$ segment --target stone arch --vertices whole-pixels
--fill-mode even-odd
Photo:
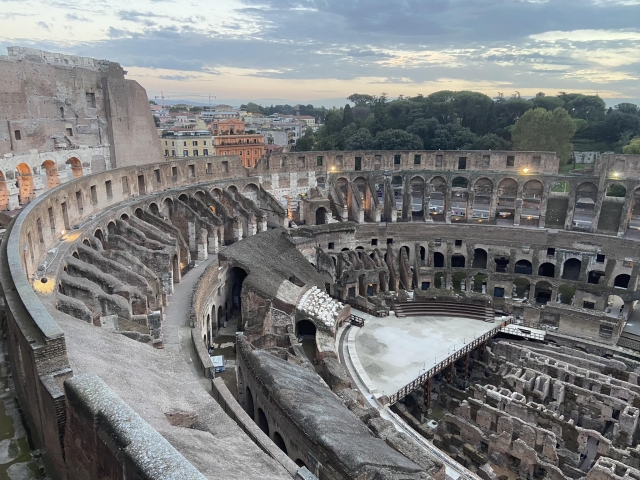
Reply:
[[[79,178],[83,176],[83,169],[81,161],[78,158],[74,157],[70,157],[65,163],[70,166],[72,176],[70,177],[73,179]]]
[[[251,390],[248,385],[245,389],[245,400],[244,404],[245,410],[251,419],[251,420],[255,421],[255,413],[254,398]]]
[[[436,268],[443,268],[444,266],[444,255],[440,252],[434,252],[433,255],[433,267]]]
[[[433,176],[429,182],[429,193],[430,203],[429,207],[431,216],[434,222],[445,222],[446,218],[446,205],[447,183],[444,177],[440,176]]]
[[[474,253],[472,264],[472,268],[487,269],[487,257],[488,259],[487,251],[481,248],[475,248]]]
[[[219,200],[222,200],[223,196],[223,192],[221,188],[218,187],[214,187],[211,191],[212,196]]]
[[[465,273],[461,272],[454,272],[451,277],[452,285],[454,292],[459,293],[466,291],[466,279],[467,277]]]
[[[465,268],[465,266],[466,260],[464,255],[457,253],[452,255],[451,260],[451,267],[454,268]]]
[[[309,319],[303,319],[296,322],[295,329],[295,333],[297,338],[304,337],[316,338],[315,337],[317,330],[316,325]]]
[[[172,268],[173,279],[173,283],[179,283],[180,281],[180,266],[177,253],[172,256],[171,266]]]
[[[107,228],[108,234],[114,234],[115,232],[116,225],[114,221],[112,221],[107,224]]]
[[[478,219],[481,221],[489,219],[492,206],[493,183],[489,178],[484,177],[477,179],[473,186],[474,195],[472,217],[474,219]]]
[[[478,273],[472,277],[473,283],[473,292],[487,294],[487,284],[488,276],[482,273]]]
[[[626,197],[627,190],[625,186],[619,183],[613,182],[607,185],[605,192],[605,197],[613,197],[622,198]]]
[[[204,202],[205,200],[205,192],[202,190],[198,190],[193,193],[193,197],[199,200]]]
[[[446,288],[446,277],[444,273],[440,272],[439,272],[435,274],[434,279],[434,288],[442,289]]]
[[[535,284],[535,297],[536,303],[541,304],[545,304],[550,301],[551,301],[553,293],[553,289],[551,284],[546,281],[541,281]]]
[[[539,226],[539,220],[544,193],[544,186],[542,182],[538,180],[533,179],[526,182],[523,187],[522,198],[521,225],[534,226]]]
[[[531,275],[533,272],[532,268],[532,264],[529,260],[523,259],[519,260],[515,263],[515,268],[514,273],[518,274],[522,274]]]
[[[247,198],[248,198],[254,202],[258,202],[259,188],[256,184],[252,183],[248,183],[248,184],[244,186],[242,190],[242,194]]]
[[[423,200],[425,196],[425,183],[424,179],[420,176],[414,176],[410,181],[411,203],[411,209],[413,218],[418,220],[424,218],[424,202]]]
[[[605,272],[601,270],[592,270],[588,272],[588,274],[587,283],[592,284],[599,284],[601,278],[605,277]]]
[[[316,184],[318,188],[324,189],[326,186],[326,181],[325,177],[320,177],[316,179]]]
[[[240,312],[238,323],[238,329],[243,330],[242,317],[242,286],[247,273],[242,267],[234,267],[230,269],[227,279],[227,283],[232,287],[226,291],[231,292],[231,310],[227,309],[227,316],[232,315],[234,311]]]
[[[136,208],[134,214],[137,218],[142,219],[144,213],[142,209],[143,208]]]
[[[498,224],[506,224],[513,225],[515,218],[516,199],[518,191],[518,182],[510,177],[508,177],[503,179],[499,182],[497,190],[498,198],[498,203],[496,207],[496,220]]]
[[[104,235],[102,231],[103,230],[99,228],[97,229],[96,229],[94,233],[94,237],[97,238],[102,244],[104,241]]]
[[[154,215],[159,215],[159,209],[158,205],[154,202],[152,202],[149,206],[149,211]]]
[[[268,436],[269,436],[269,426],[268,421],[266,415],[262,409],[263,408],[258,408],[258,414],[257,423],[260,429]]]
[[[529,297],[531,285],[529,280],[524,278],[515,278],[513,283],[513,287],[512,296],[514,299],[527,300]]]
[[[348,179],[344,177],[339,177],[339,178],[335,180],[335,185],[337,190],[339,190],[344,197],[344,198],[346,202],[348,191]]]
[[[619,296],[614,294],[607,297],[607,305],[605,308],[605,313],[609,316],[617,318],[623,313],[624,307],[624,303],[623,299]]]
[[[286,454],[284,455],[288,455],[288,451],[284,440],[280,434],[276,431],[274,431],[273,436],[273,440],[276,445],[279,448]]]
[[[129,215],[125,213],[123,213],[120,217],[121,220],[126,221],[129,219]]]
[[[320,207],[316,210],[315,215],[315,224],[318,225],[322,225],[327,223],[327,211],[324,207]]]
[[[579,277],[582,261],[576,258],[569,258],[563,263],[562,279],[569,280],[573,280],[578,281]]]
[[[559,286],[557,303],[560,303],[568,305],[572,305],[576,290],[573,286],[564,284]]]
[[[16,166],[17,176],[17,186],[19,190],[19,203],[22,205],[29,203],[32,199],[35,190],[33,177],[31,169],[26,163],[21,163]]]
[[[172,214],[174,201],[171,197],[167,197],[163,200],[162,205],[162,211],[163,215],[170,218]]]
[[[44,170],[46,175],[46,180],[47,190],[52,189],[59,185],[60,181],[57,167],[56,163],[52,160],[48,159],[43,162],[41,166]]]
[[[451,184],[452,188],[458,188],[467,189],[469,186],[469,181],[467,177],[462,176],[458,176],[453,179]]]
[[[222,328],[224,325],[224,321],[225,317],[222,305],[219,305],[217,311],[218,328]]]
[[[598,194],[598,188],[593,182],[585,182],[576,187],[575,202],[575,209],[573,227],[581,228],[587,230],[591,228],[595,214],[595,206]]]
[[[615,287],[613,288],[628,289],[631,277],[627,274],[620,274],[615,277],[613,285]]]
[[[554,264],[549,262],[545,262],[540,265],[538,269],[538,276],[551,277],[551,278],[555,277],[555,266]]]
[[[179,194],[178,200],[179,200],[187,204],[189,203],[189,198],[187,194],[183,193],[180,196]]]
[[[9,210],[9,194],[4,173],[0,170],[0,210]]]

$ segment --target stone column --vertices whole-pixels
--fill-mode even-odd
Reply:
[[[545,182],[543,189],[543,196],[541,202],[540,210],[539,215],[539,228],[545,228],[546,224],[546,216],[548,197],[550,191],[549,184]]]
[[[200,261],[205,261],[208,257],[208,234],[207,230],[203,228],[199,230],[198,234],[197,243],[197,259]]]
[[[264,232],[267,230],[267,217],[263,217],[258,220],[258,231],[259,233]],[[330,215],[330,212],[328,212],[327,215]]]
[[[215,254],[217,253],[219,248],[218,241],[218,236],[219,235],[215,234],[213,235],[209,235],[208,240],[208,253],[211,254]]]
[[[450,225],[451,221],[451,212],[452,192],[452,188],[451,183],[447,182],[445,194],[443,198],[443,205],[445,217],[445,223]]]
[[[606,191],[602,186],[598,191],[596,202],[594,208],[595,212],[589,232],[594,233],[597,231],[597,227],[605,194]]]
[[[472,188],[468,188],[467,193],[468,198],[467,201],[466,217],[466,221],[473,220],[473,214],[475,199],[475,190]]]
[[[618,237],[623,237],[625,234],[632,216],[633,209],[634,203],[633,201],[634,197],[634,192],[630,188],[627,193],[622,211],[619,228],[617,233]]]
[[[497,186],[493,185],[493,190],[491,194],[491,198],[490,202],[491,202],[489,210],[489,220],[491,223],[495,223],[496,212],[498,200],[498,191]]]
[[[566,215],[564,229],[567,230],[572,230],[573,226],[573,222],[575,210],[577,192],[572,192],[569,196],[569,201],[567,209],[567,213]]]
[[[234,242],[239,242],[242,238],[242,220],[238,217],[234,217],[233,220],[233,238]]]
[[[190,251],[192,251],[196,250],[197,239],[196,236],[196,227],[195,222],[188,222],[188,242]]]
[[[524,183],[520,182],[518,186],[515,203],[514,226],[519,226],[520,224],[522,208],[523,198],[522,200]]]

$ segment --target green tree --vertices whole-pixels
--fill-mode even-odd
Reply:
[[[304,135],[296,141],[296,146],[295,151],[309,151],[313,149],[315,142],[314,135],[312,130],[309,126],[306,130]]]
[[[158,104],[154,101],[156,100],[149,100],[149,104],[152,105],[156,105]]]
[[[629,142],[629,144],[623,147],[622,150],[624,154],[629,154],[640,155],[640,137],[636,137]]]
[[[248,112],[249,113],[264,113],[263,110],[262,106],[259,105],[253,102],[248,102],[247,104],[241,105],[240,109]]]
[[[196,114],[198,114],[202,112],[203,111],[203,107],[199,106],[194,106],[189,109],[189,112]]]
[[[419,136],[397,129],[390,129],[378,133],[374,140],[374,148],[382,150],[419,150],[423,148],[423,143]]]
[[[526,112],[516,123],[512,131],[513,146],[518,150],[555,151],[559,158],[565,160],[569,158],[573,148],[571,141],[577,129],[576,125],[565,109],[557,108],[551,112],[540,108]]]
[[[357,106],[366,105],[371,105],[375,102],[376,98],[375,96],[364,94],[353,94],[346,99],[352,102]]]
[[[350,104],[346,104],[344,108],[343,115],[343,122],[342,120],[343,127],[345,127],[353,123],[354,123],[354,118]]]
[[[365,128],[361,128],[354,134],[347,138],[345,145],[346,150],[368,150],[373,148],[374,142],[374,138],[368,129]]]

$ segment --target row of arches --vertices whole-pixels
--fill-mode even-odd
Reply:
[[[34,199],[37,190],[41,182],[44,183],[43,187],[45,191],[54,188],[60,184],[60,178],[57,164],[52,160],[45,160],[41,166],[41,174],[44,173],[44,178],[40,179],[30,166],[25,163],[19,163],[11,174],[6,174],[0,171],[0,210],[6,210],[12,207],[10,200],[10,183],[13,182],[18,191],[18,201],[19,205],[25,205]],[[70,174],[70,179],[82,177],[83,173],[83,169],[82,164],[79,159],[75,157],[71,157],[66,161]]]

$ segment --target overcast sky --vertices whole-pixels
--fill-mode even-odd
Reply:
[[[211,1],[123,0],[0,0],[0,55],[6,46],[19,45],[117,61],[148,90],[150,98],[163,90],[167,98],[208,102],[207,95],[217,96],[213,103],[255,101],[265,104],[287,101],[332,105],[343,104],[351,93],[402,95],[428,94],[441,89],[481,91],[493,97],[497,94],[531,96],[540,91],[553,95],[561,91],[600,94],[610,105],[629,100],[640,104],[640,0],[215,0]]]

